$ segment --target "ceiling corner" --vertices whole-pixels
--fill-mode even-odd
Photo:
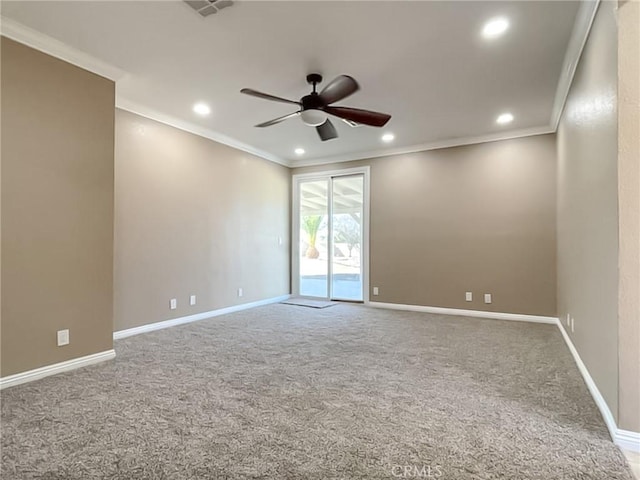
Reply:
[[[51,37],[28,27],[16,21],[0,15],[0,34],[8,38],[42,52],[65,61],[74,65],[111,80],[115,82],[125,76],[126,72],[113,65],[98,59],[80,50],[70,46]]]
[[[557,130],[559,123],[581,55],[587,41],[600,1],[601,0],[583,0],[578,11],[566,52],[562,67],[562,71],[558,82],[550,122],[553,132]]]

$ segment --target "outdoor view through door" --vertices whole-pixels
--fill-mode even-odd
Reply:
[[[300,180],[298,193],[299,217],[299,295],[357,301],[363,301],[363,230],[364,208],[364,174],[357,174],[305,180]]]

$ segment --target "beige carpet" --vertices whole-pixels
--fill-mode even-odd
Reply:
[[[632,480],[621,453],[611,442],[603,422],[555,326],[380,310],[342,304],[328,309],[299,308],[277,304],[116,341],[117,360],[2,391],[2,479],[86,480],[91,479],[361,479],[436,478],[454,480],[499,479],[587,479]]]

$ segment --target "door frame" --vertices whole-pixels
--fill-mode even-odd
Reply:
[[[363,290],[363,304],[369,304],[369,231],[370,209],[370,166],[349,168],[326,170],[310,173],[296,174],[292,175],[292,206],[291,265],[292,295],[300,296],[299,274],[300,236],[300,206],[299,201],[300,185],[302,181],[325,180],[329,181],[328,193],[332,193],[331,178],[363,174],[363,197],[362,242],[361,250],[362,258],[361,270]],[[327,203],[331,205],[333,200],[330,195]],[[329,258],[329,275],[331,259]],[[329,216],[332,208],[329,206]],[[328,293],[330,301],[330,290]]]

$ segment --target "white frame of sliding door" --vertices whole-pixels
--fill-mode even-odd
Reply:
[[[300,184],[307,181],[328,180],[328,214],[330,219],[332,214],[332,185],[331,178],[356,175],[363,175],[363,210],[362,243],[361,255],[362,255],[361,271],[363,288],[363,303],[369,303],[369,231],[370,207],[370,166],[339,169],[292,175],[292,220],[291,249],[291,269],[292,295],[300,296],[299,268],[300,248]],[[327,299],[331,298],[332,264],[331,256],[328,260],[328,282]],[[330,237],[328,246],[330,252],[334,240]]]

